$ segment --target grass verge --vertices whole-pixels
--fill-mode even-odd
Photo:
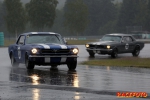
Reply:
[[[89,42],[96,42],[96,40],[67,40],[68,45],[84,45]],[[9,40],[5,39],[4,46],[8,46],[15,43],[15,40]]]
[[[70,45],[85,45],[87,43],[92,42],[96,42],[96,40],[67,40],[67,43]]]
[[[150,68],[150,58],[144,58],[130,57],[125,57],[127,58],[123,58],[111,59],[107,59],[93,60],[83,62],[80,64],[87,65],[102,66],[118,66],[121,67],[119,66],[126,67],[139,67],[146,68]]]

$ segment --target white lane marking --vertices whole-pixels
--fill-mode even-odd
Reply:
[[[50,56],[49,58],[45,58],[45,63],[50,63]]]
[[[61,60],[61,62],[66,62],[67,57],[66,59],[66,57],[62,57]]]
[[[45,50],[46,49],[50,49],[50,46],[45,44],[37,44],[43,46]]]

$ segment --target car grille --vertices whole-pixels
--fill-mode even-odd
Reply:
[[[90,48],[95,48],[100,49],[104,49],[106,47],[103,45],[90,45]]]
[[[41,52],[43,54],[66,54],[70,53],[70,49],[42,49]]]

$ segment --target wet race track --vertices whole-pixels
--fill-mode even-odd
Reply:
[[[95,66],[81,65],[80,62],[88,60],[97,59],[101,60],[102,59],[111,59],[110,56],[104,55],[96,55],[96,57],[91,59],[86,51],[84,46],[82,45],[78,45],[80,51],[78,61],[78,67],[77,65],[76,71],[68,71],[68,69],[66,65],[64,65],[58,66],[58,69],[50,69],[50,66],[36,66],[34,70],[27,70],[23,64],[16,68],[11,66],[9,57],[8,56],[8,48],[0,48],[0,100],[52,100],[50,99],[57,100],[92,100],[90,99],[97,100],[116,100],[121,99],[138,100],[150,100],[150,69],[144,68],[117,67],[103,66]],[[117,98],[116,95],[117,92],[126,92],[124,91],[137,92],[144,92],[148,93],[148,97],[146,98]],[[146,58],[150,58],[150,53],[149,55],[150,48],[150,44],[145,44],[144,48],[141,52],[139,56],[139,57]],[[125,57],[132,56],[132,54],[120,54],[119,57]]]

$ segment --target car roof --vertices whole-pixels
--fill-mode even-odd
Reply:
[[[119,33],[110,33],[112,34],[107,34],[105,35],[109,35],[120,36],[133,36],[129,34]]]
[[[26,32],[28,33],[24,33],[20,35],[26,35],[39,34],[53,34],[60,35],[60,34],[52,32]]]

